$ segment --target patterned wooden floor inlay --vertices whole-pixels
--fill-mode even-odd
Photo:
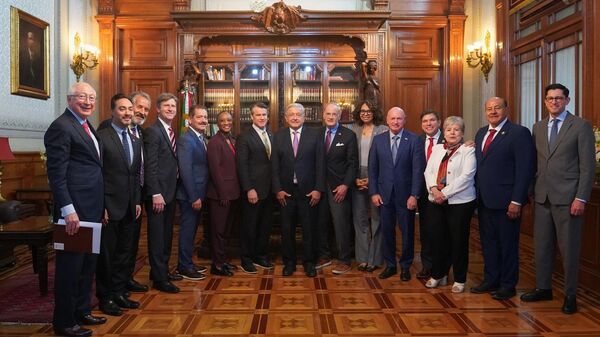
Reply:
[[[382,281],[377,276],[381,269],[373,273],[362,273],[355,268],[345,275],[334,275],[329,267],[319,271],[316,278],[306,278],[301,265],[291,277],[282,277],[281,260],[275,260],[277,267],[270,271],[259,269],[258,274],[250,275],[237,271],[233,277],[214,277],[210,275],[203,281],[184,280],[175,283],[182,289],[179,294],[165,294],[154,290],[140,294],[132,294],[131,298],[142,303],[139,309],[129,310],[121,317],[109,316],[106,324],[93,328],[94,336],[117,337],[132,337],[153,336],[170,337],[249,336],[253,337],[304,336],[358,336],[362,337],[377,336],[467,336],[472,337],[495,336],[499,337],[522,336],[555,337],[561,336],[600,337],[600,300],[592,294],[581,291],[578,298],[579,312],[573,315],[565,315],[560,312],[563,298],[559,281],[554,282],[554,300],[540,303],[522,303],[518,296],[534,285],[535,279],[531,244],[526,240],[522,240],[520,280],[518,295],[506,301],[494,301],[489,294],[477,295],[467,291],[481,280],[483,267],[478,240],[471,239],[471,261],[466,293],[459,294],[451,293],[452,278],[448,285],[429,290],[414,276],[420,268],[420,262],[416,260],[411,270],[413,277],[409,282],[401,282],[398,275]],[[0,324],[0,336],[47,336],[52,334],[51,325],[12,325]],[[149,267],[145,265],[135,276],[138,281],[148,284]],[[198,264],[209,266],[209,260],[195,260]],[[471,238],[478,238],[478,232],[473,232]],[[142,245],[140,252],[147,251]],[[176,261],[175,254],[171,261]]]

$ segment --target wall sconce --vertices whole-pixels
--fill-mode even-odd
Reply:
[[[491,32],[487,31],[485,36],[484,45],[482,46],[481,42],[476,42],[472,45],[467,46],[467,54],[466,61],[469,67],[474,68],[481,66],[481,71],[484,75],[486,83],[488,82],[488,75],[493,65],[492,60],[492,54],[490,48],[490,33]]]
[[[80,34],[76,33],[74,39],[75,47],[75,51],[72,62],[70,66],[76,76],[76,81],[79,82],[80,78],[85,72],[87,69],[91,70],[96,68],[99,63],[98,58],[99,50],[93,46],[85,45],[81,44]]]
[[[14,156],[10,147],[9,140],[8,138],[4,137],[0,137],[0,161],[13,160]],[[1,194],[1,179],[3,167],[1,163],[0,164],[0,201],[5,201]]]

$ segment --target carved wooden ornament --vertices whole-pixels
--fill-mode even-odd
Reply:
[[[292,31],[300,22],[304,21],[308,18],[301,13],[301,6],[288,6],[282,1],[275,3],[269,7],[267,7],[259,14],[253,15],[251,19],[262,25],[268,32],[276,34],[286,34]]]

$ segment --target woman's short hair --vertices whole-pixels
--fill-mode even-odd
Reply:
[[[446,118],[443,124],[443,129],[445,130],[448,126],[453,125],[459,125],[462,132],[464,133],[465,131],[465,126],[463,118],[458,116],[450,116]]]

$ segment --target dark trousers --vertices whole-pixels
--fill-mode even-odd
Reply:
[[[235,220],[235,216],[238,211],[239,205],[238,200],[230,200],[226,206],[221,205],[220,200],[209,199],[210,223],[210,239],[212,263],[220,269],[227,260],[226,246],[229,239],[232,227]]]
[[[310,207],[310,198],[301,193],[297,185],[290,191],[286,191],[292,195],[286,198],[286,206],[281,206],[282,257],[284,266],[295,266],[297,262],[295,236],[296,230],[296,226],[299,222],[302,227],[303,253],[303,264],[312,263],[316,263],[316,247],[315,242],[316,228],[316,215],[318,211],[318,206]]]
[[[428,224],[432,232],[433,261],[432,278],[439,279],[447,275],[451,266],[453,270],[454,282],[465,283],[468,268],[469,254],[469,245],[470,223],[476,203],[475,201],[465,203],[448,205],[447,202],[441,205],[430,202],[428,206]],[[449,264],[448,256],[451,256]]]
[[[84,253],[63,251],[56,250],[55,267],[54,298],[55,304],[53,318],[53,324],[55,329],[62,329],[72,327],[77,324],[76,322],[78,318],[91,313],[90,301],[93,279],[96,268],[97,255]]]
[[[173,219],[175,211],[175,200],[167,203],[164,208],[163,212],[159,213],[155,213],[152,209],[152,199],[146,200],[146,207],[148,219],[147,233],[148,237],[148,249],[150,269],[150,280],[157,282],[164,282],[168,281],[169,265],[169,259],[171,254],[173,230]]]
[[[127,272],[130,280],[134,279],[135,266],[136,264],[139,245],[140,234],[141,228],[142,219],[143,217],[142,212],[138,218],[132,223],[131,244],[128,258],[126,264]]]
[[[186,270],[193,269],[194,265],[192,259],[195,240],[198,223],[199,218],[200,220],[202,209],[207,206],[203,203],[201,210],[195,211],[192,207],[190,202],[186,200],[179,200],[180,209],[181,215],[178,246],[178,270]]]
[[[427,199],[428,193],[424,188],[424,194],[422,191],[421,197],[418,201],[419,227],[419,235],[421,247],[420,254],[423,269],[431,270],[433,262],[432,261],[432,249],[431,236],[432,234],[430,229],[428,226],[428,219],[427,221],[428,212],[427,208],[428,208],[429,201]]]
[[[132,236],[135,215],[128,211],[125,217],[120,220],[109,220],[107,225],[102,228],[100,253],[98,258],[96,280],[96,296],[101,301],[105,301],[122,294],[126,291],[125,287],[127,282],[130,278],[128,264],[131,252]]]
[[[319,214],[318,239],[317,237],[319,257],[329,257],[329,248],[328,241],[329,227],[330,219],[333,224],[336,246],[338,260],[343,263],[350,264],[352,257],[352,222],[351,189],[349,189],[344,200],[340,203],[336,202],[332,190],[336,187],[328,186],[327,191],[322,194],[322,198],[319,206],[320,210]]]
[[[392,190],[390,199],[385,204],[380,206],[380,216],[382,228],[382,234],[384,238],[384,260],[387,267],[396,268],[397,263],[396,254],[396,225],[398,222],[402,235],[402,249],[401,256],[399,261],[401,269],[408,269],[412,264],[414,256],[414,227],[415,211],[406,209],[406,205],[396,201]]]
[[[519,269],[519,238],[521,218],[513,220],[509,219],[506,213],[507,209],[491,209],[486,207],[480,203],[478,207],[478,214],[481,245],[484,261],[484,280],[488,283],[508,289],[514,289],[518,283]]]
[[[251,204],[245,197],[242,201],[242,207],[243,221],[241,221],[241,228],[240,232],[241,236],[241,263],[251,263],[257,259],[267,259],[267,252],[272,225],[273,198],[269,195],[267,198],[260,200],[255,204]]]

